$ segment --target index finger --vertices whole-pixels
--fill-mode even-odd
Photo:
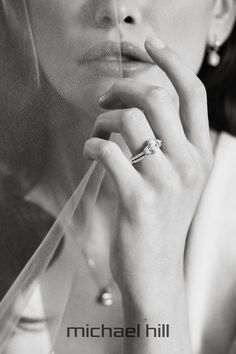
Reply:
[[[180,58],[173,50],[156,37],[151,37],[145,41],[145,47],[149,55],[155,62],[166,74],[174,86],[179,96],[180,102],[180,112],[182,123],[188,138],[193,144],[202,148],[209,148],[210,140],[208,116],[206,91],[204,86],[200,79],[196,75]]]

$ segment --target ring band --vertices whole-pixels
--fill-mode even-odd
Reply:
[[[158,139],[151,139],[149,140],[148,140],[147,144],[144,148],[143,151],[136,155],[131,157],[131,161],[132,165],[143,160],[146,156],[152,154],[156,153],[160,149],[162,145],[162,141]]]

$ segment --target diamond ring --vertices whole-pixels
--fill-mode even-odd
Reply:
[[[147,144],[144,148],[142,152],[136,155],[131,157],[131,163],[134,164],[141,161],[142,160],[148,155],[156,153],[161,148],[162,144],[161,140],[157,139],[151,139],[149,140],[148,140]]]

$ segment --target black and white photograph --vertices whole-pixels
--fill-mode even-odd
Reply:
[[[236,354],[236,0],[0,0],[0,354]]]

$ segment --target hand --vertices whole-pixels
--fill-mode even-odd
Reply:
[[[178,95],[180,107],[178,112],[173,101],[164,88],[152,86],[130,79],[121,79],[107,92],[100,103],[102,107],[109,110],[97,117],[91,138],[85,144],[84,153],[87,158],[95,160],[102,164],[113,180],[119,196],[119,209],[115,241],[111,251],[111,270],[124,298],[142,308],[147,303],[153,303],[160,292],[160,284],[170,284],[183,275],[183,261],[186,236],[212,165],[213,160],[209,133],[206,92],[202,83],[169,47],[160,48],[147,40],[145,44],[147,52],[160,68],[165,72],[175,88]],[[121,134],[133,156],[141,151],[147,140],[157,137],[162,140],[162,149],[156,153],[148,156],[142,161],[134,165],[130,163],[116,143],[107,140],[113,131]],[[124,105],[125,109],[117,109],[121,101]]]

